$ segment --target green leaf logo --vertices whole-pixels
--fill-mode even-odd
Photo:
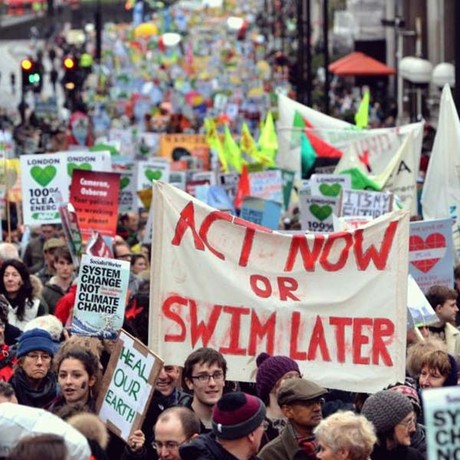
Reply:
[[[54,178],[57,174],[57,170],[55,166],[49,165],[45,167],[35,166],[31,167],[31,176],[37,183],[43,187],[47,186]]]
[[[80,164],[74,163],[68,163],[67,166],[67,171],[69,176],[71,177],[74,170],[74,169],[78,169],[90,171],[92,170],[92,165],[89,163],[84,163]]]
[[[120,185],[121,189],[125,189],[129,184],[130,183],[130,179],[127,177],[122,177],[120,180]]]
[[[323,221],[329,217],[332,213],[333,211],[332,207],[328,205],[320,206],[316,204],[312,204],[309,208],[311,213],[315,216],[318,220]]]
[[[144,174],[149,181],[150,182],[154,180],[159,180],[162,176],[162,171],[158,170],[156,170],[146,169]]]
[[[319,187],[319,189],[322,195],[327,196],[336,197],[339,195],[342,188],[340,184],[339,183],[335,183],[331,185],[330,185],[326,183],[322,183]]]

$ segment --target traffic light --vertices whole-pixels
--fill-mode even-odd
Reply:
[[[80,80],[79,72],[79,68],[77,60],[74,56],[69,55],[64,58],[63,62],[64,72],[63,84],[65,89],[69,91],[75,90],[79,85],[79,78]]]
[[[30,89],[36,92],[40,92],[42,88],[43,81],[42,80],[42,68],[39,62],[31,59],[27,58],[21,61],[22,81],[22,88],[24,92]]]

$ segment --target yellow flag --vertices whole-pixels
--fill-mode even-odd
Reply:
[[[242,160],[241,150],[233,138],[227,124],[225,126],[224,141],[224,147],[225,155],[229,162],[239,174],[240,172],[241,174],[243,161]]]
[[[358,128],[368,128],[369,109],[370,95],[370,90],[365,90],[364,94],[360,104],[357,112],[355,115],[355,123]]]
[[[267,157],[273,160],[275,157],[278,150],[278,144],[277,135],[273,118],[272,113],[268,112],[265,122],[262,128],[258,142],[259,148],[262,154]]]
[[[222,172],[228,172],[228,160],[225,153],[222,143],[219,136],[215,122],[212,118],[205,118],[204,123],[206,133],[205,136],[206,141],[211,148],[216,151],[217,154],[222,167]]]
[[[246,122],[243,122],[241,130],[240,147],[242,151],[246,153],[252,157],[256,160],[258,160],[258,150],[257,145],[251,134]]]

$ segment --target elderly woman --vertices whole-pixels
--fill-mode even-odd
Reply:
[[[362,409],[362,414],[374,425],[377,436],[377,442],[371,455],[371,460],[423,460],[424,456],[418,451],[411,447],[411,434],[415,432],[415,414],[411,403],[409,399],[399,393],[389,390],[385,390],[370,396],[365,402]]]
[[[373,425],[362,415],[357,415],[350,411],[334,413],[322,421],[315,430],[316,439],[318,444],[318,450],[317,457],[321,460],[367,460],[372,452],[375,443],[377,439],[375,433]]]
[[[19,404],[40,408],[44,408],[57,396],[57,387],[55,375],[51,371],[51,364],[56,349],[56,345],[53,341],[51,335],[46,331],[39,329],[33,329],[23,333],[19,340],[17,351],[17,363],[15,367],[14,374],[9,381],[14,388]]]

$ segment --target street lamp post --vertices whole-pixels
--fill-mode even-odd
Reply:
[[[330,110],[329,92],[330,88],[329,77],[329,49],[329,35],[328,4],[328,0],[323,0],[323,29],[324,51],[324,69],[325,73],[324,92],[324,113],[329,114]]]

